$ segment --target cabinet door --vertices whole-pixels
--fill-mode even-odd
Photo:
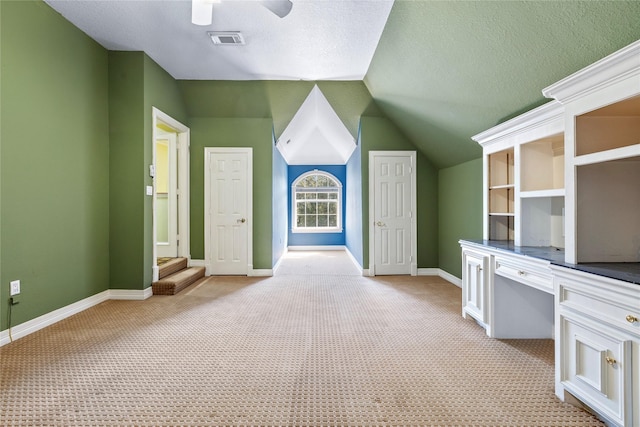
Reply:
[[[463,250],[463,315],[470,315],[480,322],[487,323],[487,303],[488,299],[487,290],[486,270],[489,256],[469,251]]]
[[[632,372],[632,339],[626,335],[590,322],[576,315],[569,317],[560,315],[561,323],[562,367],[561,380],[565,389],[620,426],[632,426],[632,405],[628,404],[631,398]]]

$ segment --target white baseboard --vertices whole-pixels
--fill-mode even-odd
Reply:
[[[288,251],[327,251],[344,250],[347,248],[343,245],[318,245],[316,246],[288,246]]]
[[[110,291],[108,290],[76,302],[33,319],[18,325],[11,328],[11,336],[14,340],[21,338],[53,324],[80,312],[110,299]],[[10,341],[9,331],[5,330],[0,333],[0,346],[8,344]]]
[[[152,295],[152,287],[141,290],[110,289],[55,310],[28,321],[15,326],[11,328],[11,337],[10,339],[9,330],[0,331],[0,347],[10,343],[11,339],[16,340],[35,332],[103,302],[109,300],[144,300],[148,298]]]
[[[361,275],[365,276],[364,271],[365,271],[360,264],[353,255],[347,247],[345,245],[344,249],[346,253],[349,257],[353,263],[359,270]]]
[[[455,276],[441,269],[437,268],[418,268],[418,276],[438,276],[457,286],[461,288],[462,284],[461,280]]]
[[[152,296],[152,287],[148,287],[143,290],[137,290],[115,289],[109,289],[109,299],[116,300],[144,300]]]
[[[248,274],[248,276],[255,277],[269,277],[273,276],[273,270],[271,269],[251,269]]]
[[[284,257],[287,253],[289,248],[285,247],[282,254],[276,263],[273,267],[272,272],[274,273],[271,275],[275,275],[277,272],[277,271],[281,264]]]
[[[439,269],[437,268],[418,268],[417,276],[439,276]]]
[[[441,269],[437,269],[439,270],[438,276],[448,281],[456,286],[460,288],[462,288],[462,280],[459,278]]]
[[[195,259],[190,259],[189,262],[189,267],[206,267],[206,263],[205,260]]]

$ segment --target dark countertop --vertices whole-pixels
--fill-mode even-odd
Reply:
[[[564,249],[553,247],[541,247],[515,246],[512,241],[484,240],[471,240],[462,239],[464,241],[494,249],[549,261],[555,265],[619,280],[640,285],[640,263],[589,263],[571,264],[564,262]]]

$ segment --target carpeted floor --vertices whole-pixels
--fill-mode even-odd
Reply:
[[[351,275],[321,275],[311,270],[308,275],[285,274],[270,278],[213,277],[174,296],[155,296],[145,301],[108,301],[1,348],[0,399],[0,426],[484,426],[602,426],[592,415],[555,399],[553,388],[553,342],[549,340],[492,340],[475,323],[460,316],[460,289],[437,277],[380,277],[374,279]]]

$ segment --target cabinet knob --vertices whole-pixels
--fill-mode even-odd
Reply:
[[[617,362],[614,358],[607,356],[605,359],[607,363],[608,364],[612,366],[616,364]]]
[[[626,316],[626,320],[630,323],[634,323],[638,322],[638,318],[630,314]]]
[[[478,265],[477,267],[477,271],[479,272],[483,270],[483,268],[482,267]]]
[[[519,270],[518,273],[518,275],[523,276],[527,273],[526,272],[521,270]]]

